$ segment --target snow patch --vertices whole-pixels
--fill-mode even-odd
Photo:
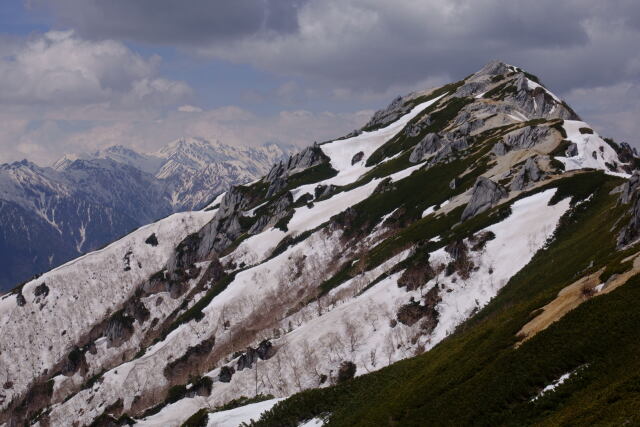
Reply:
[[[597,133],[589,134],[581,134],[579,128],[591,128],[588,124],[581,121],[565,120],[563,126],[567,134],[566,139],[576,144],[578,151],[578,155],[571,157],[555,157],[565,165],[565,170],[567,171],[588,168],[599,169],[610,175],[628,178],[629,174],[611,171],[608,165],[620,165],[617,154],[613,148],[600,137]]]

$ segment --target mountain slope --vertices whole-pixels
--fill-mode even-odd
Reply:
[[[225,190],[231,185],[254,180],[268,171],[269,166],[284,155],[284,151],[275,145],[253,148],[246,147],[240,148],[194,139],[176,141],[154,154],[141,154],[121,146],[113,146],[92,154],[68,155],[57,161],[52,168],[43,168],[26,161],[0,165],[0,221],[1,226],[0,255],[7,261],[0,276],[0,288],[7,288],[82,254],[100,247],[140,226],[172,213],[201,207],[215,195]]]
[[[610,416],[636,422],[633,370],[619,368],[634,363],[638,319],[622,301],[635,302],[639,230],[640,182],[635,153],[628,145],[602,140],[572,109],[541,85],[537,78],[516,67],[494,61],[460,82],[398,98],[357,133],[306,149],[274,165],[262,179],[221,194],[203,211],[174,216],[129,235],[99,252],[48,273],[0,300],[0,322],[11,333],[0,337],[1,371],[0,422],[15,423],[27,420],[37,425],[144,425],[148,426],[211,425],[247,421],[265,411],[259,425],[339,425],[516,424],[570,420],[574,414],[596,420],[602,406],[584,406],[585,391],[610,386],[595,401],[621,404]],[[62,332],[54,319],[68,317],[69,303],[76,311]]]

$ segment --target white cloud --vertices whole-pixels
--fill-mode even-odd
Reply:
[[[143,104],[166,105],[183,101],[191,95],[191,90],[186,83],[168,80],[158,76],[159,56],[145,58],[132,51],[121,42],[111,40],[89,41],[79,38],[71,31],[50,31],[19,44],[15,43],[0,59],[0,104],[19,105],[83,105],[101,103],[113,105],[135,106]]]
[[[191,113],[199,113],[204,111],[199,107],[198,107],[191,105],[185,104],[187,105],[182,105],[178,107],[178,111],[182,112]]]

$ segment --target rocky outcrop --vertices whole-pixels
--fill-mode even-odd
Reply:
[[[300,152],[290,156],[286,161],[282,161],[274,165],[264,179],[270,185],[267,192],[267,199],[277,193],[286,187],[289,175],[297,173],[326,161],[328,161],[328,157],[324,154],[318,144],[314,143],[313,145],[304,149]]]
[[[122,343],[126,341],[133,335],[134,330],[133,326],[135,319],[122,310],[113,315],[109,321],[106,328],[105,333],[109,347],[119,347]]]
[[[262,360],[266,360],[270,358],[275,354],[276,350],[271,341],[267,340],[262,340],[259,344],[256,350],[258,357]]]
[[[236,370],[232,367],[226,366],[222,366],[219,372],[218,378],[220,382],[228,383],[231,381],[232,377]]]
[[[377,111],[370,120],[363,128],[365,130],[383,127],[395,121],[403,115],[410,111],[411,106],[407,104],[403,97],[398,96],[384,109]]]
[[[579,154],[577,144],[572,142],[567,146],[565,153],[565,156],[568,157],[573,157],[578,155]]]
[[[271,358],[275,353],[275,349],[272,344],[269,340],[263,340],[256,349],[249,346],[246,351],[239,356],[237,363],[237,372],[241,371],[245,369],[251,369],[254,363],[260,360],[267,360]]]
[[[434,133],[429,133],[416,145],[411,154],[409,160],[413,163],[417,163],[429,157],[429,163],[434,164],[444,161],[450,158],[455,154],[461,151],[466,150],[469,146],[468,139],[465,137],[454,138],[452,134],[444,137]]]
[[[433,123],[433,121],[430,115],[426,115],[422,117],[417,122],[413,122],[413,121],[406,125],[402,132],[402,133],[408,137],[413,138],[423,133],[424,130]]]
[[[628,223],[622,229],[619,233],[617,239],[617,245],[619,249],[637,240],[640,236],[640,197],[637,196],[640,192],[640,173],[636,171],[623,186],[619,200],[621,204],[631,205],[629,211],[630,218]]]
[[[640,172],[634,172],[632,176],[622,185],[622,189],[619,201],[624,204],[629,204],[637,193],[637,192],[640,187]]]
[[[520,168],[513,179],[510,185],[510,190],[514,191],[519,191],[524,189],[530,185],[531,183],[536,182],[543,178],[543,174],[539,168],[536,162],[534,157],[529,157],[526,161]]]
[[[450,159],[456,155],[456,154],[469,148],[469,144],[466,137],[462,137],[451,140],[452,139],[447,139],[448,143],[447,143],[438,151],[434,157],[430,159],[429,163],[434,164],[446,161]]]
[[[444,144],[441,137],[435,133],[428,133],[415,147],[412,152],[409,159],[413,163],[418,163],[426,157],[438,151]]]
[[[619,144],[618,151],[617,149],[618,159],[623,163],[628,163],[633,161],[639,157],[638,153],[635,147],[631,147],[627,142],[623,142]]]
[[[494,145],[491,152],[497,156],[502,156],[506,154],[509,150],[509,148],[504,142],[500,141]]]
[[[473,187],[470,201],[465,208],[460,219],[463,221],[487,210],[494,206],[501,199],[507,196],[507,192],[505,188],[485,177],[480,176],[476,181]]]
[[[189,346],[184,354],[167,364],[164,370],[164,374],[166,378],[173,379],[177,378],[182,379],[186,378],[191,375],[197,373],[197,368],[207,357],[209,355],[215,344],[215,337],[213,336],[205,340],[194,346]]]
[[[497,76],[508,73],[510,69],[508,65],[499,61],[493,61],[485,65],[481,70],[480,70],[467,79],[465,83],[457,89],[453,96],[458,97],[464,97],[475,96],[486,91],[494,81],[492,80]]]
[[[292,206],[294,201],[291,192],[287,192],[275,201],[276,202],[269,206],[268,210],[261,215],[251,227],[248,232],[250,234],[256,234],[264,230],[273,226],[291,213]]]
[[[488,63],[479,70],[473,76],[477,77],[484,76],[488,76],[493,77],[491,76],[501,75],[511,71],[508,65],[501,61],[493,60]]]
[[[197,236],[199,243],[193,254],[193,259],[198,260],[208,259],[212,253],[220,253],[235,241],[244,231],[240,221],[241,212],[245,210],[252,201],[252,195],[246,193],[246,190],[242,187],[234,187],[227,192],[222,199],[217,212],[213,219],[198,232]],[[176,260],[174,256],[168,263],[169,270],[176,267]]]
[[[524,73],[519,73],[513,84],[515,88],[516,93],[507,98],[514,103],[527,114],[532,117],[557,118],[573,120],[580,120],[579,116],[568,106],[554,98],[544,87],[537,85],[530,90],[529,79]]]
[[[509,149],[528,149],[533,147],[542,142],[551,135],[551,131],[549,127],[537,126],[527,126],[504,135],[503,144]]]
[[[354,165],[362,160],[364,156],[364,152],[362,151],[357,152],[352,158],[351,163],[351,165]]]

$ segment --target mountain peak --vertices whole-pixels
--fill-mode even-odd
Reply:
[[[504,74],[510,71],[515,71],[516,67],[505,63],[499,60],[492,60],[486,64],[479,70],[473,74],[475,76],[488,75],[490,76]]]
[[[391,417],[397,425],[479,424],[558,423],[548,413],[571,406],[564,421],[586,409],[599,417],[604,405],[588,406],[611,375],[617,384],[635,384],[638,315],[629,301],[640,301],[637,283],[640,255],[640,175],[632,175],[640,163],[628,147],[604,140],[533,76],[517,67],[493,60],[471,76],[441,87],[397,98],[360,132],[309,147],[272,167],[263,177],[220,193],[204,210],[173,215],[139,229],[104,248],[32,280],[0,301],[0,314],[11,321],[0,336],[0,384],[4,384],[0,421],[17,425],[28,419],[50,425],[115,423],[127,416],[145,425],[215,424],[229,414],[208,412],[254,396],[253,402],[270,395],[289,400],[266,413],[260,425],[310,425],[317,416],[340,425],[386,425]],[[181,138],[164,147],[160,176],[175,197],[216,193],[199,185],[222,176],[248,177],[246,165],[274,154],[264,147],[240,148],[193,138]],[[637,396],[617,389],[603,397],[601,402],[627,399],[633,411]],[[243,421],[261,416],[247,404]],[[263,412],[279,400],[260,402]],[[241,156],[229,161],[215,161],[232,153]],[[415,362],[395,364],[410,357],[419,357]]]

